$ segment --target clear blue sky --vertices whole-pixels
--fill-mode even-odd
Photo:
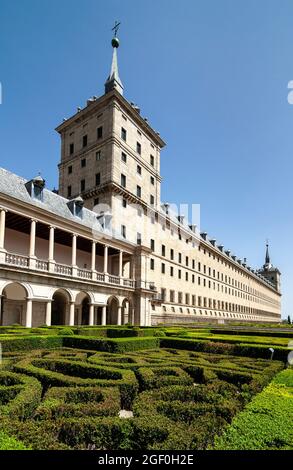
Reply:
[[[272,261],[282,271],[283,315],[293,314],[292,186],[293,166],[293,106],[287,103],[287,83],[293,79],[293,4],[292,0],[115,0],[1,0],[0,57],[0,79],[3,89],[3,103],[0,107],[0,165],[29,179],[41,170],[49,188],[58,187],[57,166],[59,159],[59,138],[54,129],[64,117],[68,117],[91,96],[102,94],[104,82],[109,72],[111,59],[111,28],[116,18],[121,21],[119,57],[120,74],[124,85],[126,98],[139,104],[143,114],[168,143],[162,154],[162,170],[163,178],[162,199],[173,203],[201,203],[201,227],[241,258],[246,257],[253,268],[263,265],[266,237],[270,240]]]

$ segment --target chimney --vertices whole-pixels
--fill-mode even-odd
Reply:
[[[207,239],[207,232],[201,232],[200,234],[202,238],[206,241]]]
[[[216,245],[216,239],[210,239],[210,243],[214,246]]]

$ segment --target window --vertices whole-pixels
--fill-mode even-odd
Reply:
[[[150,261],[150,269],[153,270],[154,270],[155,264],[154,259],[151,258]]]
[[[178,278],[181,279],[181,271],[179,268],[178,273]]]
[[[86,166],[86,159],[84,158],[82,159],[81,160],[81,168],[87,167]]]
[[[140,176],[142,173],[142,169],[140,165],[137,165],[137,172]]]
[[[171,260],[174,260],[174,251],[172,248],[170,251],[170,256]]]
[[[186,272],[185,275],[185,279],[187,282],[189,277],[188,276],[188,272]]]
[[[72,166],[71,164],[68,168],[68,174],[72,174]]]
[[[182,261],[182,254],[180,253],[178,253],[178,262],[181,263]]]
[[[121,174],[121,186],[125,188],[126,186],[126,176],[123,174]]]
[[[166,252],[166,248],[165,245],[162,245],[162,256],[166,257],[165,256]]]
[[[150,205],[153,206],[155,201],[154,196],[152,195],[150,195]]]
[[[103,127],[101,126],[97,128],[97,139],[101,139],[103,136]]]
[[[121,154],[121,159],[125,164],[127,161],[127,156],[123,151]]]
[[[69,150],[70,155],[72,155],[74,152],[74,143],[70,143]]]
[[[67,187],[67,196],[69,199],[72,195],[72,189],[71,185]]]
[[[178,302],[179,304],[182,303],[182,294],[183,296],[182,292],[178,292]]]
[[[80,190],[82,193],[85,189],[85,180],[84,179],[80,181]]]
[[[94,206],[99,205],[99,198],[95,198],[94,201]]]
[[[150,246],[153,252],[155,249],[155,242],[152,238],[150,241]]]
[[[155,180],[153,176],[150,176],[150,181],[153,186],[155,184]]]
[[[164,301],[166,300],[166,290],[165,288],[161,288],[161,300]]]
[[[141,233],[137,232],[137,245],[141,245],[142,238],[141,237]]]
[[[137,152],[140,156],[141,154],[141,145],[138,141],[136,145],[136,147]]]
[[[84,135],[82,140],[82,144],[83,148],[87,146],[88,142],[88,136],[86,135]]]
[[[99,186],[101,181],[100,173],[97,173],[96,176],[96,186]]]
[[[170,268],[170,276],[173,277],[174,275],[174,269],[172,265]]]
[[[121,139],[125,141],[127,140],[127,132],[122,126],[121,131]]]
[[[126,199],[123,198],[122,201],[122,207],[125,208],[127,207],[127,203]]]
[[[96,161],[100,161],[101,159],[101,151],[97,151],[96,154]]]
[[[141,198],[141,187],[137,185],[136,193],[137,197]]]
[[[162,274],[165,274],[165,263],[162,263],[161,266],[161,270]]]
[[[186,257],[186,266],[190,265],[189,264],[189,259],[187,255]]]
[[[175,291],[174,290],[170,290],[170,302],[174,302],[175,296]]]
[[[126,226],[125,225],[121,225],[121,234],[123,238],[126,238]]]
[[[154,166],[154,156],[152,155],[150,155],[150,162],[151,166]]]

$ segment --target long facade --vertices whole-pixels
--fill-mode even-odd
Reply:
[[[160,154],[165,144],[160,136],[141,115],[139,107],[123,98],[123,86],[118,74],[117,57],[118,41],[115,37],[112,43],[114,49],[111,71],[105,86],[105,95],[88,99],[85,107],[56,127],[61,139],[61,161],[59,165],[59,192],[51,192],[45,188],[45,181],[39,176],[27,181],[3,169],[0,170],[0,290],[1,302],[0,325],[18,323],[28,326],[37,326],[45,324],[121,324],[130,323],[144,325],[167,323],[206,321],[280,321],[280,272],[271,265],[268,249],[264,266],[256,272],[205,233],[199,233],[196,226],[188,224],[182,215],[174,215],[168,205],[161,202]]]

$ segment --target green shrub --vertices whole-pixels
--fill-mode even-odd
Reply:
[[[68,328],[63,328],[59,330],[57,334],[59,335],[66,336],[73,336],[74,334],[73,330],[71,328],[67,327]]]
[[[8,416],[12,418],[16,417],[23,419],[30,417],[41,400],[42,391],[42,387],[39,381],[32,377],[29,377],[11,372],[5,371],[0,371],[0,381],[4,384],[0,386],[0,402],[3,404],[0,407],[0,418],[4,416]]]
[[[286,370],[277,375],[273,382],[269,385],[247,405],[245,409],[235,417],[231,424],[226,430],[223,435],[215,440],[215,449],[220,450],[266,450],[293,449],[293,430],[292,426],[293,418],[293,405],[292,382],[293,370]]]
[[[73,337],[64,337],[63,342],[63,346],[73,348],[75,347],[83,349],[88,349],[116,353],[121,353],[125,352],[138,350],[143,349],[154,349],[159,347],[159,339],[151,337],[133,338],[100,339],[98,339],[91,337],[86,337],[77,336]]]
[[[14,438],[9,436],[2,431],[0,431],[0,449],[1,451],[6,450],[28,450],[23,443],[19,441]]]
[[[33,349],[44,349],[57,348],[62,347],[62,337],[54,336],[25,336],[21,337],[5,336],[1,336],[1,341],[3,352],[16,351],[29,351]]]

